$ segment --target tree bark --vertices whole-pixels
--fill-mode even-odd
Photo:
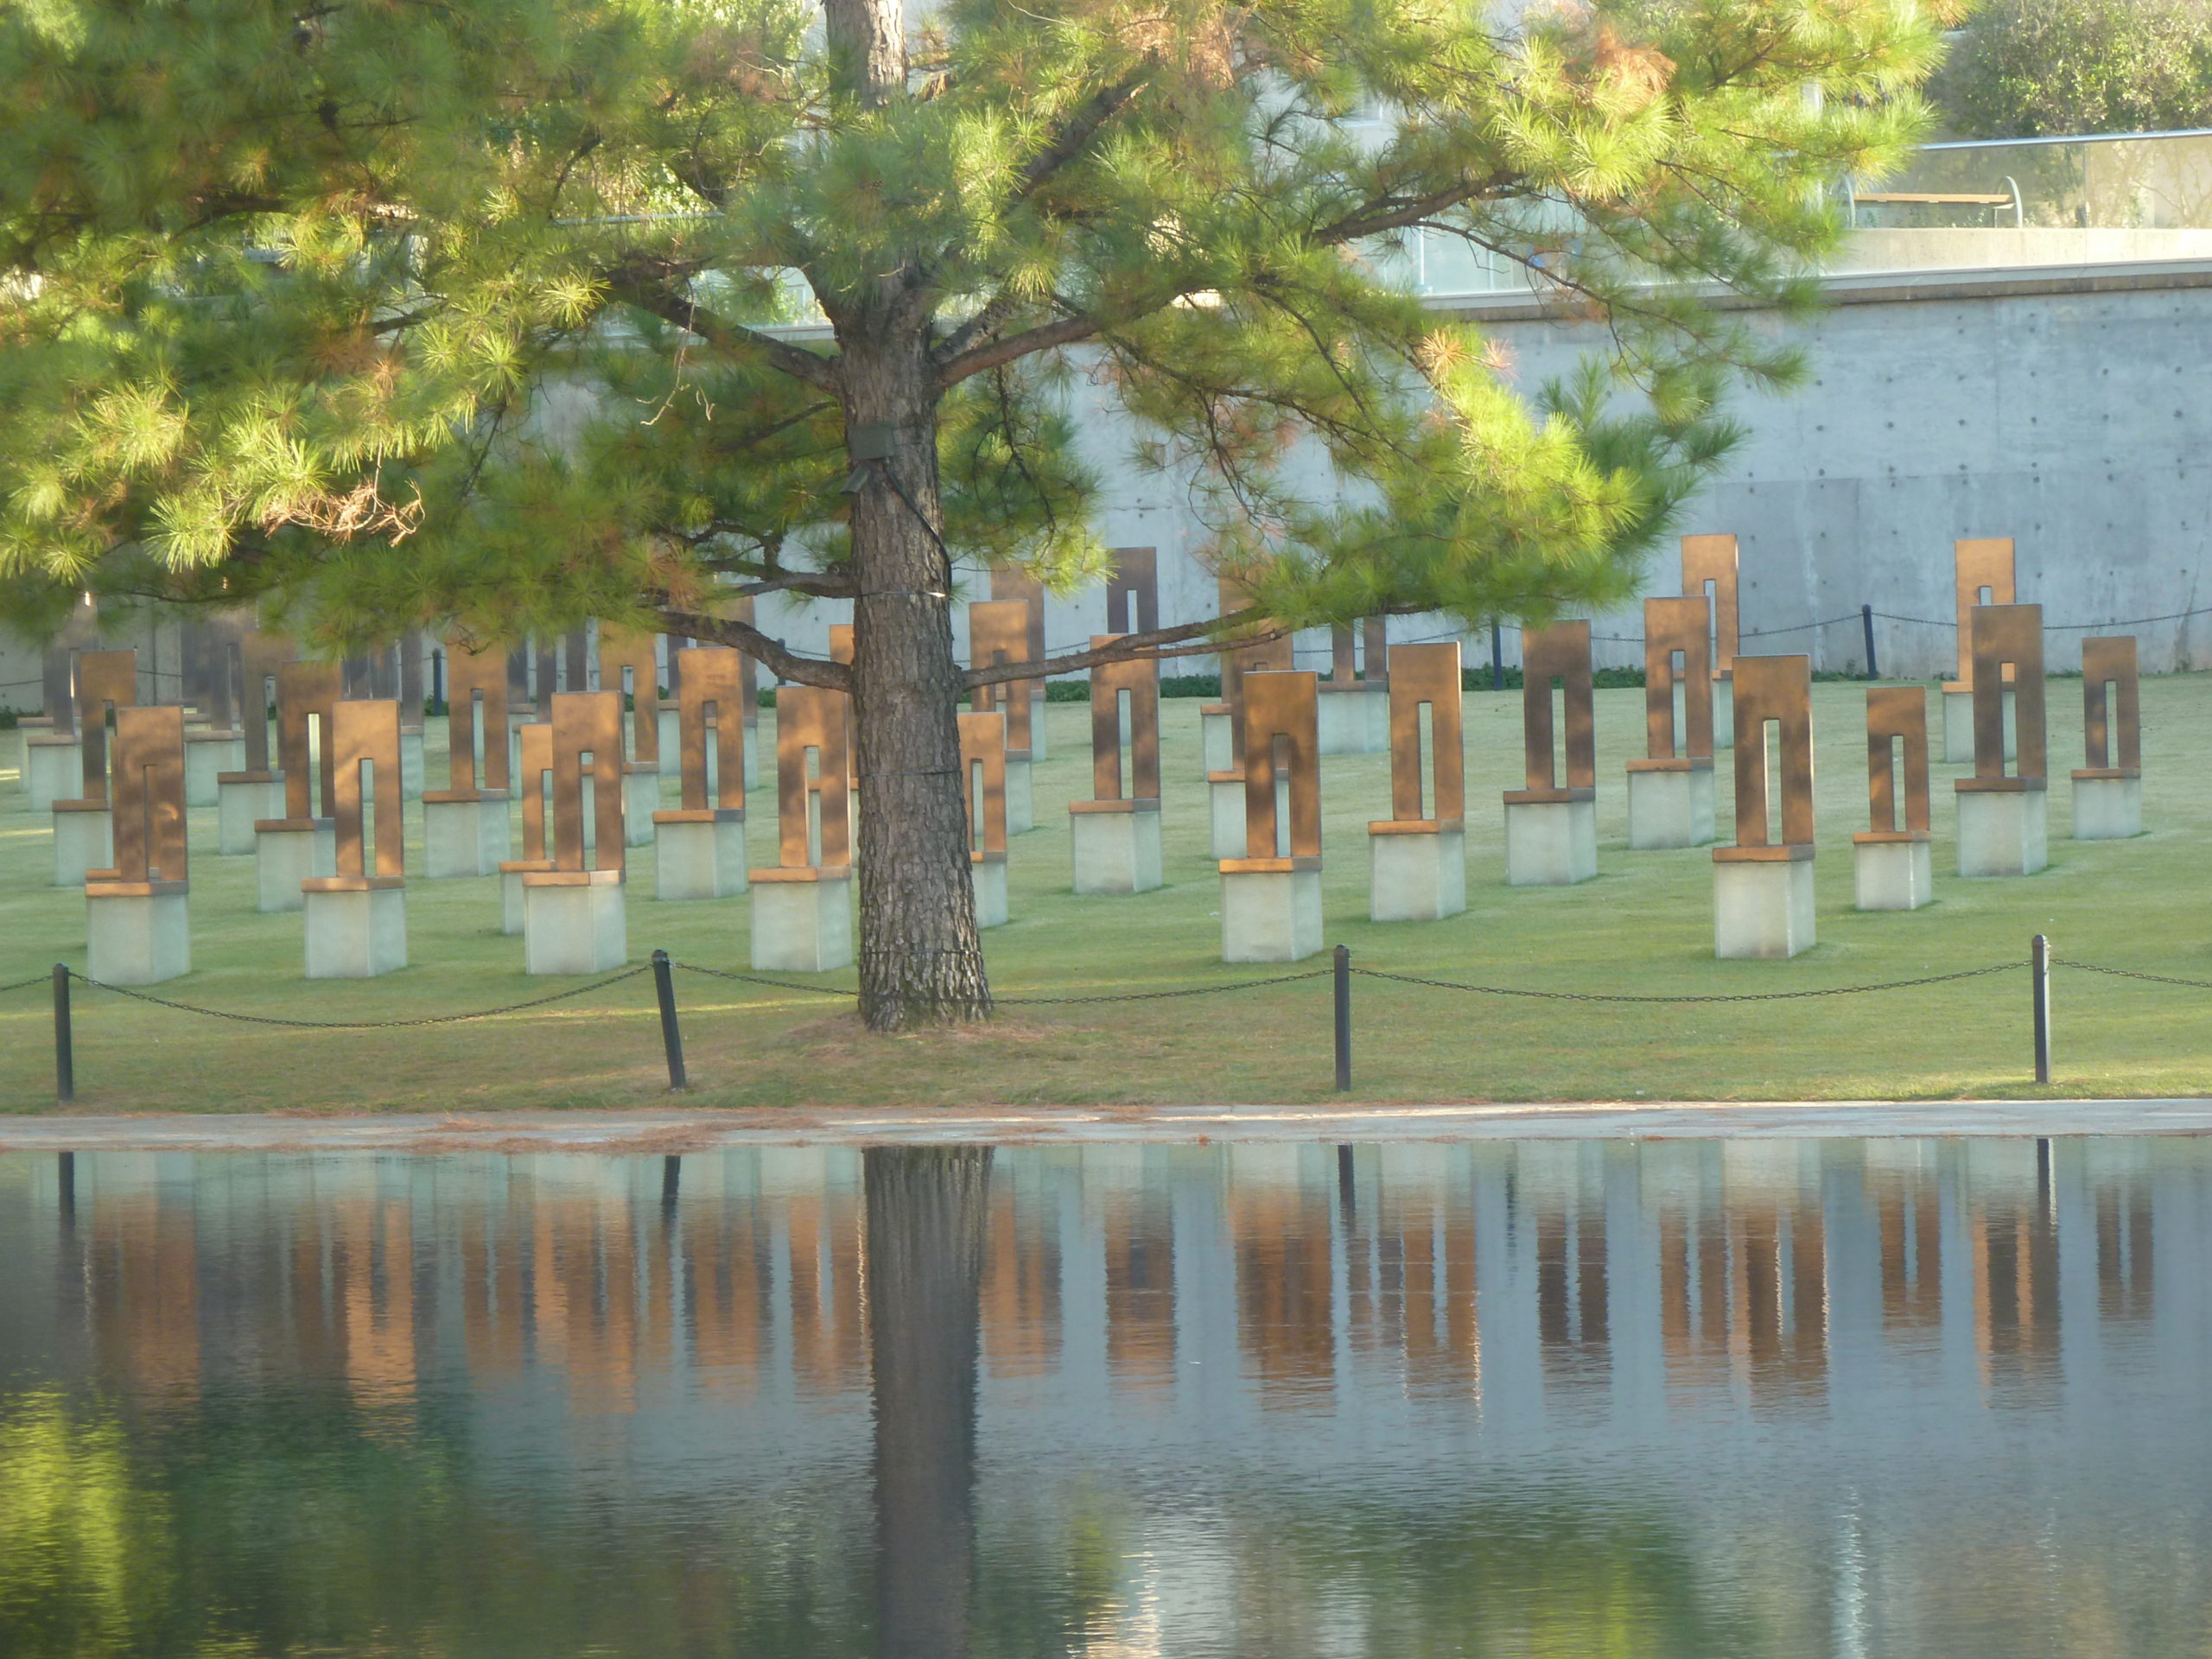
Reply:
[[[963,1147],[872,1147],[863,1153],[871,1353],[875,1414],[877,1655],[882,1659],[962,1659],[969,1650],[975,1541],[973,1503],[981,1287],[991,1148]]]
[[[936,397],[922,326],[898,322],[884,330],[888,338],[854,341],[844,356],[849,429],[885,425],[893,432],[893,456],[864,469],[868,482],[852,499],[851,529],[856,587],[853,670],[857,760],[861,1013],[870,1028],[885,1031],[982,1018],[989,1012],[989,993],[976,920],[957,717],[962,673],[953,653],[949,569],[931,529],[938,516]]]
[[[859,289],[824,298],[840,346],[838,383],[849,444],[863,429],[888,432],[891,455],[861,465],[849,512],[855,583],[854,685],[859,810],[860,1009],[867,1026],[879,1032],[981,1019],[989,1014],[989,991],[976,920],[957,715],[963,684],[952,650],[950,570],[936,528],[941,520],[937,428],[940,382],[930,348],[934,305],[912,254],[886,257],[884,269]],[[867,102],[904,96],[906,63],[900,0],[827,0],[825,26]]]

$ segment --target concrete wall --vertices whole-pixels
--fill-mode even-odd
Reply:
[[[1750,435],[1727,468],[1687,511],[1683,531],[1734,531],[1741,542],[1746,651],[1811,652],[1817,669],[1858,671],[1865,660],[1859,606],[1939,625],[1878,620],[1878,660],[1884,673],[1934,677],[1955,662],[1951,542],[1964,536],[2012,536],[2017,543],[2021,599],[2045,606],[2051,666],[2074,669],[2088,626],[2212,607],[2207,528],[2212,522],[2212,380],[2198,366],[2212,329],[2212,264],[1848,276],[1833,284],[1833,308],[1792,331],[1808,350],[1809,382],[1795,394],[1738,401]],[[1129,435],[1095,391],[1085,390],[1093,455],[1108,474],[1098,528],[1109,543],[1160,550],[1163,623],[1211,614],[1215,587],[1200,563],[1206,532],[1173,474],[1136,477],[1120,460]],[[1522,385],[1536,385],[1599,343],[1588,326],[1547,319],[1525,294],[1467,303],[1454,312],[1481,322],[1511,352]],[[2192,668],[2212,658],[2212,615],[2135,626],[2148,671]],[[1058,648],[1104,628],[1103,594],[1095,590],[1051,602],[1047,635]],[[825,626],[844,607],[766,612],[763,623],[809,651],[826,650]],[[1640,664],[1637,613],[1597,619],[1602,663]],[[1454,631],[1442,618],[1395,620],[1394,638],[1432,638]],[[1653,560],[1649,591],[1672,592],[1672,550]],[[1470,664],[1488,659],[1487,635],[1467,636]],[[1324,641],[1301,639],[1301,664],[1324,661]]]
[[[1839,304],[1796,333],[1809,352],[1810,383],[1792,396],[1749,399],[1739,407],[1751,434],[1726,471],[1691,506],[1681,528],[1740,537],[1745,630],[1783,629],[1845,615],[1847,624],[1746,641],[1746,650],[1812,650],[1819,669],[1857,669],[1865,658],[1857,608],[1943,621],[1955,614],[1950,545],[1956,537],[2008,535],[2016,540],[2021,601],[2044,606],[2051,665],[2075,669],[2087,626],[2212,607],[2206,555],[2212,502],[2212,385],[2198,366],[2212,326],[2212,289],[2199,270],[2101,289],[2096,277],[1904,281],[1838,290]],[[1591,340],[1582,326],[1495,317],[1491,323],[1531,384],[1557,372]],[[1950,629],[1878,621],[1878,658],[1885,673],[1936,674],[1955,658]],[[2135,626],[2147,669],[2193,668],[2212,648],[2212,615]]]

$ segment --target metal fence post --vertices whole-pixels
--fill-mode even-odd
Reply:
[[[2051,1080],[2049,942],[2046,936],[2037,934],[2031,941],[2031,1001],[2034,1050],[2034,1081],[2039,1084],[2048,1084]]]
[[[665,950],[658,948],[652,952],[652,963],[658,1000],[671,1091],[686,1090],[688,1085],[672,982],[671,963]]]
[[[1877,661],[1873,616],[1870,602],[1861,606],[1861,617],[1866,652],[1866,677],[1870,681],[1880,678]]]
[[[1333,961],[1335,1088],[1338,1093],[1350,1091],[1351,1085],[1351,1043],[1350,951],[1346,946],[1335,947]]]
[[[59,1103],[68,1104],[74,1100],[73,1040],[68,968],[64,963],[55,963],[53,969],[53,995],[54,1033],[56,1095]]]

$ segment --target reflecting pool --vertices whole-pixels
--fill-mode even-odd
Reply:
[[[2211,1141],[2134,1139],[759,1150],[664,1157],[92,1154],[0,1158],[0,1655],[47,1656],[1974,1656],[2203,1654],[2212,1643]]]

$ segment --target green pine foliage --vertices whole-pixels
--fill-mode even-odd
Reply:
[[[1892,168],[1925,124],[1914,89],[1936,62],[1943,15],[1926,0],[1562,0],[1506,27],[1486,4],[1416,0],[955,0],[918,20],[905,95],[864,99],[809,10],[784,0],[6,0],[0,34],[0,607],[35,626],[82,588],[167,604],[259,599],[278,619],[334,645],[448,620],[487,637],[692,611],[723,585],[836,597],[853,591],[836,330],[886,283],[906,283],[925,316],[947,540],[958,553],[1072,586],[1101,568],[1090,518],[1099,482],[1074,411],[1102,387],[1134,417],[1138,464],[1173,468],[1268,614],[1305,624],[1399,609],[1531,618],[1629,594],[1639,559],[1730,442],[1728,385],[1788,385],[1796,363],[1732,294],[1789,312],[1815,302],[1810,267],[1840,232],[1820,185]],[[1616,353],[1570,385],[1522,387],[1473,326],[1441,320],[1409,290],[1407,238],[1421,230],[1482,249],[1612,330]]]

